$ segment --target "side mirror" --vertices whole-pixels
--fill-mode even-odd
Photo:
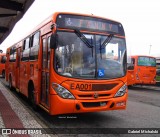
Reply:
[[[51,35],[50,44],[50,48],[52,49],[56,49],[58,45],[58,35],[59,34],[55,33]]]

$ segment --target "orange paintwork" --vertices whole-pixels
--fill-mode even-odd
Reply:
[[[66,81],[61,85],[64,87],[72,93],[73,93],[76,98],[76,100],[67,100],[60,98],[52,88],[51,89],[50,94],[51,92],[51,98],[50,98],[53,105],[50,107],[54,107],[50,111],[51,114],[76,113],[93,112],[98,111],[115,110],[122,109],[126,109],[126,102],[128,97],[128,93],[121,97],[115,98],[114,97],[115,94],[118,90],[123,84],[122,80],[123,81],[126,81],[126,77],[121,78],[117,79],[109,80],[79,80],[71,78],[68,81],[67,78],[60,76],[54,72],[51,72],[54,74],[50,74],[53,76],[51,80],[52,81],[56,81],[56,83],[61,83],[62,81]],[[97,91],[99,92],[99,98],[95,99],[93,98],[95,91],[86,91],[82,92],[78,90],[72,90],[71,87],[71,83],[75,83],[96,84],[114,84],[114,83],[118,84],[116,87],[110,90],[106,91],[104,91],[100,94],[101,91]],[[92,107],[90,108],[82,106],[83,102],[93,102],[91,103],[98,102],[107,102],[107,104],[106,106],[96,107]],[[118,106],[114,105],[114,107],[113,108],[109,108],[113,102],[114,104],[118,103],[120,102],[125,102],[125,105],[123,106]],[[110,94],[110,95],[106,97],[100,97],[101,94]],[[76,105],[77,103],[80,107],[80,110],[76,110]],[[91,95],[91,97],[86,97],[85,95]],[[84,95],[85,96],[83,97],[79,97],[80,95]],[[60,107],[55,107],[58,106]]]
[[[134,85],[135,83],[135,81],[134,70],[128,70],[127,73],[127,85]]]
[[[127,85],[137,85],[135,84],[139,85],[137,84],[144,85],[149,85],[156,84],[156,79],[155,81],[156,73],[156,65],[155,67],[153,66],[138,66],[138,57],[146,57],[155,58],[151,56],[147,56],[135,55],[136,56],[131,56],[132,59],[135,59],[134,68],[134,70],[128,70],[127,75]]]
[[[39,44],[38,59],[33,61],[22,61],[23,41],[25,38],[21,40],[17,43],[7,49],[7,63],[6,61],[7,69],[6,79],[9,83],[10,76],[12,80],[12,86],[19,90],[23,94],[27,97],[29,97],[29,92],[30,83],[33,83],[34,87],[34,93],[35,103],[40,106],[46,110],[52,115],[71,113],[77,113],[88,112],[101,111],[110,110],[125,109],[126,107],[127,96],[128,96],[127,89],[125,95],[121,97],[114,97],[115,93],[127,82],[127,75],[121,78],[106,80],[84,80],[72,78],[69,78],[58,75],[55,71],[53,66],[54,58],[53,60],[54,55],[54,51],[55,50],[51,49],[50,54],[50,67],[45,69],[41,66],[43,65],[42,58],[43,54],[42,53],[42,49],[43,39],[47,38],[56,31],[56,27],[51,31],[51,26],[56,20],[57,16],[61,13],[74,15],[87,16],[99,18],[102,18],[98,16],[80,14],[72,13],[57,12],[49,17],[37,27],[30,33],[25,37],[32,36],[35,32],[40,31],[40,39]],[[85,92],[81,92],[77,89],[75,89],[74,85],[70,85],[73,83],[94,84],[116,84],[115,87],[107,91],[101,92],[104,94],[111,94],[105,98],[104,96],[95,98],[93,97],[95,93],[94,91],[88,91],[90,90],[89,86]],[[61,85],[64,87],[74,95],[76,99],[64,99],[59,96],[52,87],[53,82]],[[85,107],[83,105],[84,102],[90,102],[94,103],[98,102],[102,103],[106,102],[106,105],[104,106]],[[11,47],[16,47],[16,55],[15,62],[9,62]],[[45,75],[49,74],[49,83],[45,85],[47,79],[42,80],[43,74]],[[44,93],[42,88],[48,85],[49,87],[48,89],[49,93],[48,96],[45,91]],[[78,96],[83,94],[86,95],[91,95],[90,98],[81,98]],[[115,103],[121,103],[125,105],[119,106]],[[78,110],[76,109],[76,105],[79,105],[80,109]],[[117,35],[117,37],[124,38],[124,36]],[[64,31],[72,31],[67,29]],[[96,33],[95,31],[90,33]],[[19,57],[17,56],[19,52]],[[100,91],[97,92],[100,93]],[[19,59],[19,64],[18,62]]]

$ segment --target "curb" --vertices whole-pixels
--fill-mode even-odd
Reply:
[[[157,81],[156,84],[156,86],[160,86],[160,81]]]

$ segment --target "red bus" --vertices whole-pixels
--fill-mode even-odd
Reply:
[[[0,53],[0,74],[4,79],[5,77],[5,66],[6,58],[6,54],[4,53]]]
[[[124,109],[126,108],[126,104],[128,93],[126,84],[127,82],[127,75],[126,46],[124,30],[122,24],[118,22],[104,18],[91,15],[78,14],[74,13],[56,12],[42,23],[23,39],[18,42],[7,49],[6,75],[6,79],[9,83],[10,88],[14,87],[18,91],[25,95],[32,103],[33,106],[39,106],[52,115],[71,113],[77,113]]]
[[[149,85],[156,84],[156,58],[151,56],[147,56],[135,55],[136,56],[131,56],[131,64],[129,64],[128,68],[127,81],[127,85]]]

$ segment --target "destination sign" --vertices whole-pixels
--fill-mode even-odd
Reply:
[[[58,15],[57,20],[57,22],[56,22],[59,28],[66,28],[75,29],[86,30],[93,31],[108,32],[115,33],[119,34],[124,35],[124,33],[122,25],[120,23],[109,20],[98,18],[85,16],[71,15],[61,14],[63,15]]]

